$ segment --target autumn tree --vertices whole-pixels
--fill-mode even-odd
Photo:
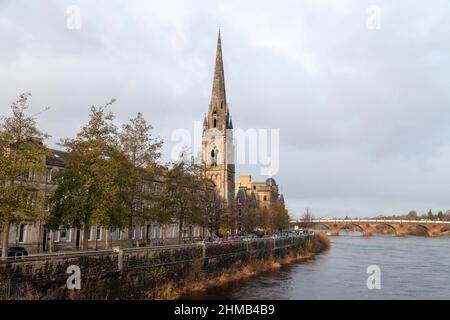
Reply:
[[[88,124],[84,126],[74,139],[64,139],[61,143],[68,153],[68,162],[61,174],[57,175],[56,180],[58,186],[50,199],[52,218],[49,222],[49,226],[54,229],[62,225],[71,225],[75,227],[83,228],[83,241],[82,246],[84,250],[88,250],[88,240],[91,227],[101,225],[105,227],[120,227],[126,224],[124,220],[125,206],[120,196],[119,180],[122,160],[122,154],[118,147],[117,128],[113,123],[114,115],[106,109],[115,101],[113,100],[101,107],[92,106]]]
[[[227,207],[225,201],[218,193],[216,189],[212,180],[204,176],[201,176],[202,181],[201,184],[201,191],[199,195],[199,202],[202,213],[203,220],[202,225],[208,229],[210,236],[210,241],[214,241],[216,234],[220,233],[220,226],[221,218],[225,213]]]
[[[42,142],[46,135],[37,129],[34,117],[26,114],[28,101],[31,96],[28,92],[20,95],[18,100],[12,103],[10,116],[1,118],[0,127],[0,223],[2,227],[2,257],[6,257],[8,252],[9,234],[11,225],[25,222],[35,221],[43,211],[42,201],[45,196],[39,187],[39,179],[44,175],[45,165],[46,148]]]
[[[128,230],[128,245],[130,248],[133,244],[133,230],[135,226],[135,220],[142,220],[150,217],[152,212],[152,204],[157,200],[156,195],[156,191],[154,187],[156,179],[161,175],[161,171],[160,167],[157,163],[161,155],[162,139],[152,137],[152,126],[148,124],[141,113],[138,113],[136,117],[132,119],[126,124],[122,125],[122,129],[119,135],[120,147],[124,161],[121,165],[120,184],[120,194],[123,201],[125,210]],[[169,221],[158,214],[161,211],[157,211],[155,215],[159,222],[164,222]]]
[[[405,217],[405,219],[412,220],[419,220],[419,217],[416,211],[413,210],[409,212]]]
[[[267,207],[263,207],[261,210],[260,217],[260,221],[261,227],[264,231],[264,234],[268,235],[267,234],[272,232],[273,228],[272,220],[272,216],[270,211]]]
[[[258,210],[255,206],[250,206],[246,207],[246,208],[242,214],[242,221],[243,233],[246,234],[250,234],[254,232],[255,230],[259,225],[259,219]]]
[[[165,174],[164,179],[163,188],[155,211],[164,217],[170,217],[171,221],[177,221],[179,230],[179,243],[182,243],[183,230],[186,225],[197,224],[201,223],[202,219],[202,210],[199,199],[201,188],[201,183],[199,166],[193,161],[186,160],[182,157],[180,160],[170,165]]]
[[[288,212],[284,205],[281,201],[278,200],[274,203],[272,211],[273,217],[273,228],[276,230],[281,231],[289,228],[289,222],[290,218],[289,217]]]
[[[235,219],[232,213],[230,212],[226,212],[221,216],[219,226],[219,232],[221,236],[225,236],[233,234],[236,227],[235,223]]]

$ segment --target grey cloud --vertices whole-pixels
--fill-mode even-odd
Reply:
[[[201,121],[209,102],[217,28],[221,24],[227,93],[235,128],[279,128],[281,141],[281,166],[276,178],[281,185],[291,213],[298,216],[307,206],[319,214],[345,215],[354,210],[364,215],[374,215],[383,212],[450,208],[450,193],[447,188],[450,171],[450,79],[450,21],[446,16],[450,8],[448,1],[436,0],[432,6],[420,1],[314,1],[138,1],[0,1],[0,113],[4,114],[21,91],[33,92],[32,112],[49,105],[53,108],[39,118],[39,125],[52,135],[49,144],[53,146],[60,138],[74,135],[86,120],[89,106],[118,98],[113,108],[119,124],[141,110],[165,141],[164,158],[168,159],[173,144],[170,140],[171,133],[178,128],[193,129],[193,121]],[[66,10],[69,5],[79,5],[82,17],[82,28],[77,31],[66,29]],[[375,3],[381,8],[381,30],[373,31],[366,29],[366,8]],[[258,179],[259,167],[241,166],[239,173],[250,172]]]

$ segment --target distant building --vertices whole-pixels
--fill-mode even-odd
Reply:
[[[273,178],[269,178],[262,182],[258,182],[252,181],[251,176],[247,175],[248,176],[239,176],[236,185],[236,194],[241,189],[247,190],[246,192],[254,194],[258,203],[258,205],[261,210],[264,208],[268,209],[272,207],[274,203],[278,200],[284,201],[283,195],[279,195],[279,188],[274,179]]]

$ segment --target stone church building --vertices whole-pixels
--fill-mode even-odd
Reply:
[[[226,94],[223,61],[221,36],[219,31],[217,46],[211,98],[207,113],[204,118],[203,127],[201,156],[202,166],[205,174],[213,180],[218,192],[223,198],[227,204],[229,209],[234,212],[236,219],[236,232],[239,233],[240,220],[244,207],[254,207],[256,214],[263,209],[269,209],[277,201],[285,202],[283,196],[279,194],[279,189],[274,179],[270,177],[265,182],[256,182],[251,180],[251,176],[240,176],[236,184],[235,179],[235,170],[234,153],[235,147],[233,141],[233,126],[229,106],[226,99]]]
[[[220,32],[219,32],[211,99],[207,114],[204,119],[203,126],[201,159],[204,172],[214,182],[219,194],[225,201],[230,208],[234,200],[235,186],[235,169],[234,158],[233,127],[229,107],[227,103],[225,85]]]

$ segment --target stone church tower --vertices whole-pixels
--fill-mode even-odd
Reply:
[[[234,199],[235,187],[235,172],[234,155],[233,132],[233,127],[226,98],[224,72],[222,54],[220,31],[219,32],[217,46],[215,65],[211,99],[209,106],[208,112],[204,119],[203,128],[201,157],[204,173],[213,180],[219,193],[227,203],[230,209]]]

